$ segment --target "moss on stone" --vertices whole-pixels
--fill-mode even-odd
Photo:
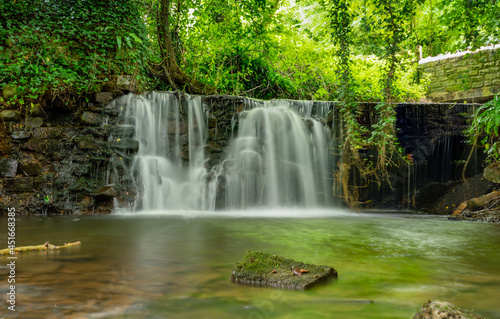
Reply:
[[[338,278],[336,270],[328,266],[320,266],[311,264],[307,264],[293,260],[263,252],[255,251],[247,251],[241,262],[236,262],[232,271],[231,280],[236,283],[240,283],[258,286],[270,286],[280,288],[303,290],[310,288],[316,284],[330,278]],[[293,274],[293,269],[304,270],[308,271],[299,275]]]

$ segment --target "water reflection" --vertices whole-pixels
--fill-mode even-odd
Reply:
[[[367,213],[359,214],[328,210],[308,211],[277,211],[226,213],[207,215],[202,212],[170,214],[155,212],[139,215],[95,216],[81,217],[75,222],[71,217],[23,218],[17,221],[18,245],[38,244],[47,241],[56,244],[80,240],[83,246],[64,250],[18,255],[16,280],[18,318],[38,317],[57,318],[68,316],[120,318],[124,317],[227,318],[267,317],[330,318],[333,312],[344,318],[409,318],[428,298],[438,298],[471,308],[488,318],[500,317],[500,306],[497,301],[500,288],[500,246],[499,225],[472,223],[450,222],[441,217]],[[304,262],[331,265],[339,272],[339,281],[305,292],[289,291],[233,285],[229,279],[233,262],[239,260],[247,249],[266,251]],[[1,267],[0,292],[7,293],[6,268]],[[14,318],[3,302],[2,313]],[[6,218],[0,220],[1,229],[6,229]],[[4,256],[0,265],[7,264]],[[4,237],[0,245],[6,246]]]

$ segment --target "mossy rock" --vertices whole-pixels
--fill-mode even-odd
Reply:
[[[311,264],[307,264],[293,260],[263,252],[255,251],[257,252],[247,251],[241,262],[236,262],[232,271],[231,280],[236,283],[241,283],[256,286],[269,286],[279,288],[298,290],[303,290],[311,288],[318,283],[326,281],[329,278],[338,278],[337,272],[334,268],[327,266],[320,266]],[[294,273],[294,269],[298,269],[298,273],[303,272],[299,275]]]
[[[425,319],[442,318],[477,319],[485,319],[478,315],[467,309],[464,309],[453,304],[436,300],[428,300],[420,309],[415,315],[413,319]]]

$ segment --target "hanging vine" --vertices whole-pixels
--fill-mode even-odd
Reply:
[[[357,187],[352,186],[356,184],[352,182],[353,168],[357,167],[359,171],[365,171],[362,159],[359,152],[368,146],[364,139],[368,132],[367,128],[359,123],[360,111],[355,103],[351,68],[350,47],[352,43],[350,34],[351,30],[352,15],[349,9],[349,2],[345,0],[333,0],[328,3],[328,8],[332,31],[331,36],[336,48],[335,55],[338,59],[339,66],[337,70],[339,82],[339,112],[341,116],[341,127],[343,143],[340,150],[341,155],[341,159],[337,173],[335,187],[340,187],[342,196],[346,202],[351,207],[355,207],[359,205],[359,196]]]
[[[372,182],[376,182],[379,186],[384,182],[389,183],[389,168],[394,164],[393,156],[398,153],[395,125],[396,118],[394,103],[397,92],[395,84],[398,65],[398,56],[399,44],[404,37],[404,23],[415,11],[417,2],[412,0],[395,2],[387,0],[374,0],[374,13],[378,18],[378,27],[383,40],[382,55],[386,62],[384,74],[382,78],[383,97],[382,102],[377,105],[371,115],[376,119],[376,123],[370,126],[366,123],[360,122],[365,110],[355,103],[354,94],[354,83],[351,71],[351,27],[353,16],[350,11],[350,2],[343,0],[331,0],[328,4],[332,41],[336,48],[335,54],[339,62],[338,73],[340,96],[339,111],[341,118],[343,144],[340,150],[341,159],[336,176],[336,187],[340,187],[344,199],[350,207],[355,208],[361,204],[359,194],[360,189]]]

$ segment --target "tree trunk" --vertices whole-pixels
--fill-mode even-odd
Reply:
[[[157,14],[157,30],[158,40],[162,62],[153,66],[151,70],[155,76],[166,82],[175,90],[182,90],[194,94],[211,94],[213,90],[212,89],[197,81],[188,77],[179,66],[177,62],[177,58],[172,39],[172,29],[170,23],[170,12],[171,0],[160,0],[158,5]],[[178,5],[180,12],[180,2]]]

